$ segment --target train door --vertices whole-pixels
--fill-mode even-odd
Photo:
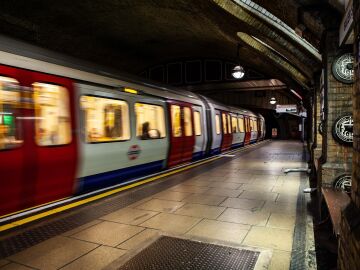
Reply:
[[[221,113],[219,110],[213,109],[212,108],[210,118],[213,124],[212,125],[212,130],[209,132],[212,132],[212,138],[211,149],[210,154],[213,155],[219,154],[221,152],[221,148],[222,138],[223,135],[221,131],[222,130],[221,125]]]
[[[245,116],[244,115],[245,130],[245,134],[244,145],[246,145],[250,144],[251,132],[250,121],[249,117]]]
[[[39,204],[63,198],[69,196],[73,193],[74,181],[76,173],[77,153],[77,141],[72,131],[75,130],[74,109],[75,103],[73,84],[71,80],[55,76],[40,73],[32,72],[30,84],[33,92],[34,116],[34,135],[32,140],[34,141],[32,152],[37,154],[36,166],[31,169],[36,171],[36,179],[33,180],[35,184],[34,191],[34,203]]]
[[[259,118],[257,118],[256,121],[257,132],[257,136],[256,140],[259,141],[261,136],[261,122]]]
[[[168,101],[169,105],[170,122],[171,128],[170,144],[170,148],[168,162],[168,166],[171,167],[181,163],[190,161],[192,158],[193,150],[195,142],[195,137],[193,127],[193,114],[192,110],[191,105],[186,103],[174,101]]]
[[[232,141],[231,122],[230,115],[228,112],[222,111],[221,114],[222,126],[223,134],[221,146],[221,152],[229,150],[231,146]]]
[[[240,145],[242,146],[244,145],[245,135],[245,125],[244,118],[243,116],[239,116],[238,120],[238,124],[240,137]]]
[[[205,132],[203,123],[205,122],[203,110],[204,109],[200,106],[193,106],[193,115],[194,123],[195,143],[193,153],[193,160],[197,160],[202,158],[204,156],[205,152],[205,138],[206,133]]]
[[[251,143],[253,143],[257,141],[258,132],[257,129],[257,119],[255,118],[250,118],[251,135],[250,142]]]
[[[27,114],[26,110],[21,106],[21,90],[22,79],[20,70],[4,66],[0,66],[0,150],[0,206],[0,215],[16,211],[24,207],[24,201],[22,200],[24,193],[24,185],[27,183],[23,181],[25,173],[25,156],[27,145],[27,132],[23,132],[27,127],[28,123],[24,121],[24,114]]]
[[[232,115],[231,118],[232,130],[232,134],[233,136],[231,148],[236,148],[240,146],[241,144],[241,135],[239,131],[238,120],[237,116],[236,115]]]

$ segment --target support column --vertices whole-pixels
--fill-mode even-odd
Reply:
[[[313,140],[312,151],[313,168],[312,173],[313,173],[312,177],[316,179],[316,185],[320,190],[321,186],[321,178],[322,150],[322,146],[323,140],[320,125],[323,125],[321,118],[321,95],[320,93],[324,91],[323,76],[319,76],[316,81],[318,83],[314,89],[313,96],[313,132],[314,136]]]

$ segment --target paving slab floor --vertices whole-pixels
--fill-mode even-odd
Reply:
[[[152,239],[161,235],[168,235],[233,246],[234,245],[270,251],[271,256],[267,268],[273,270],[289,269],[291,259],[294,231],[297,214],[297,199],[301,181],[308,181],[307,177],[301,174],[284,174],[283,170],[290,167],[301,167],[306,166],[302,156],[303,144],[295,141],[271,141],[262,145],[251,151],[231,157],[224,157],[224,162],[220,165],[188,178],[184,181],[111,213],[104,215],[76,228],[42,242],[4,259],[0,260],[0,269],[102,269],[122,257],[140,250]]]

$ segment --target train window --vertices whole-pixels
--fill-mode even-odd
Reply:
[[[223,134],[227,134],[228,133],[227,130],[227,119],[226,114],[223,113],[222,116],[222,122],[223,130]]]
[[[181,137],[182,135],[181,118],[181,110],[180,106],[176,105],[171,105],[171,111],[172,127],[173,137]]]
[[[70,112],[68,90],[62,86],[44,83],[37,83],[33,83],[34,96],[35,112],[36,119],[35,124],[35,134],[36,143],[41,146],[52,146],[68,144],[70,143],[72,138],[71,135]]]
[[[258,131],[257,124],[257,120],[253,120],[253,131]]]
[[[189,107],[184,107],[184,120],[185,136],[192,136],[193,134],[192,127],[191,110]]]
[[[143,140],[152,139],[164,138],[166,136],[165,127],[165,118],[164,111],[163,107],[156,105],[147,104],[139,103],[135,103],[136,125],[136,136]]]
[[[238,118],[239,133],[240,132],[242,133],[245,132],[244,122],[244,118]]]
[[[21,126],[18,120],[20,100],[20,92],[18,82],[14,79],[0,76],[0,150],[11,149],[18,147],[22,144],[23,141],[21,135]]]
[[[227,118],[228,132],[230,135],[232,132],[232,131],[231,124],[232,126],[231,121],[231,117],[228,113]]]
[[[83,112],[85,126],[86,142],[91,143],[95,143],[117,141],[127,140],[130,139],[130,132],[129,111],[127,102],[120,100],[100,97],[88,96],[82,96],[80,101]]]
[[[202,134],[201,125],[201,116],[199,111],[194,111],[194,122],[195,134],[196,136],[200,136]]]
[[[232,129],[233,133],[238,133],[238,122],[236,117],[231,117],[232,123]]]
[[[215,125],[216,133],[218,136],[221,132],[220,127],[220,118],[219,114],[216,114],[215,117]]]

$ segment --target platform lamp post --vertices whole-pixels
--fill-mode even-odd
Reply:
[[[232,69],[232,73],[231,73],[233,77],[233,78],[238,79],[240,79],[244,77],[245,75],[245,71],[243,67],[238,63],[240,63],[239,56],[239,50],[241,45],[239,43],[237,46],[237,60],[238,64]]]

